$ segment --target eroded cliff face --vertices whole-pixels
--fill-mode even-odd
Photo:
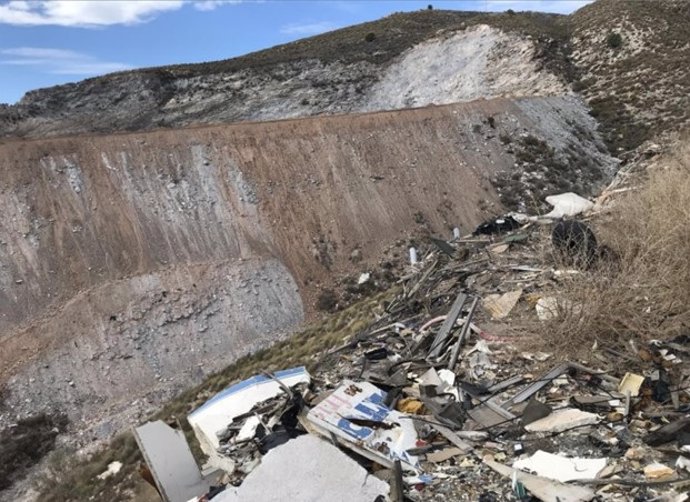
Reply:
[[[363,258],[362,272],[393,242],[418,234],[421,220],[425,231],[445,237],[455,225],[467,230],[502,208],[491,180],[499,172],[523,173],[506,136],[518,140],[529,133],[543,139],[557,152],[565,152],[574,145],[605,174],[612,171],[616,162],[600,152],[598,136],[578,140],[577,130],[593,125],[581,103],[570,98],[537,98],[513,101],[501,99],[401,111],[140,133],[11,142],[0,145],[0,204],[4,215],[0,223],[0,382],[10,389],[2,423],[33,410],[53,408],[68,412],[87,436],[103,437],[235,359],[287,334],[309,315],[317,288],[354,268],[348,259],[356,248]]]

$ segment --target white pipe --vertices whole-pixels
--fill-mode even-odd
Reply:
[[[409,250],[410,261],[411,265],[415,265],[418,261],[417,255],[417,251],[415,247],[410,247]]]

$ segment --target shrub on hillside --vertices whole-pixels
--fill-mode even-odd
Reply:
[[[332,312],[336,309],[338,299],[334,291],[327,289],[322,291],[317,300],[316,307],[318,310],[326,312]]]
[[[31,417],[19,420],[15,426],[4,430],[0,432],[0,479],[0,490],[8,488],[17,480],[23,477],[28,469],[37,463],[49,452],[53,449],[57,435],[67,426],[67,416],[60,414],[51,415],[43,413]]]
[[[622,37],[619,33],[613,32],[608,35],[606,40],[607,44],[610,48],[618,48],[622,46],[623,41]]]

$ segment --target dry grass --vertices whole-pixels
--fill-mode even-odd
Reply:
[[[556,350],[573,355],[590,349],[595,341],[608,345],[626,343],[630,340],[664,339],[676,335],[684,328],[690,327],[690,141],[685,141],[676,154],[663,160],[640,180],[640,188],[620,198],[608,214],[597,219],[594,224],[599,241],[611,247],[620,259],[605,261],[588,271],[565,278],[552,293],[568,305],[557,319],[546,322],[537,328],[540,338]]]

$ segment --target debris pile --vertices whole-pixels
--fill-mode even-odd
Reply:
[[[385,306],[385,314],[342,346],[331,348],[309,371],[303,367],[259,375],[229,387],[187,417],[208,460],[206,474],[197,471],[189,478],[208,489],[191,500],[242,501],[293,500],[413,501],[432,500],[502,501],[535,499],[550,502],[655,500],[684,501],[690,484],[690,397],[687,384],[690,373],[682,361],[690,356],[689,335],[645,346],[597,347],[590,362],[561,360],[549,353],[520,351],[512,334],[505,332],[505,321],[519,311],[544,321],[573,306],[539,292],[567,271],[546,267],[534,249],[546,229],[542,221],[515,214],[482,224],[473,235],[448,241],[432,240],[427,249],[415,249],[408,272],[400,279],[401,292]],[[575,197],[554,198],[558,215],[576,213],[592,208]],[[170,493],[164,484],[185,475],[157,477],[158,493]],[[160,467],[149,465],[154,473],[161,473]]]

